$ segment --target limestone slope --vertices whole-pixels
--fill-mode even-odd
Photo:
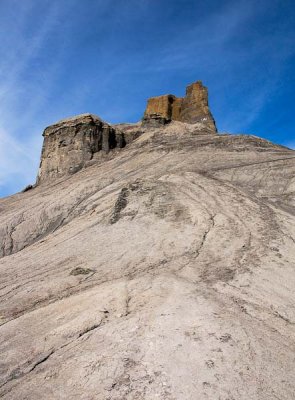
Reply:
[[[30,191],[0,200],[1,273],[0,334],[0,396],[5,399],[222,399],[293,399],[295,390],[294,377],[295,331],[295,264],[295,203],[295,152],[253,136],[209,135],[199,126],[175,121],[158,128],[143,130],[138,138],[123,149],[108,154],[94,164],[69,177],[42,183]]]

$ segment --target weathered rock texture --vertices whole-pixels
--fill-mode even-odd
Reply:
[[[117,148],[122,148],[124,145],[124,139],[123,134],[106,123],[102,121],[99,117],[89,114],[84,114],[62,120],[55,124],[46,128],[43,133],[44,139],[42,151],[40,167],[37,181],[40,182],[44,180],[58,177],[74,173],[88,164],[98,152],[102,151],[106,153],[112,149]]]
[[[181,106],[180,116],[179,120],[183,122],[194,123],[201,122],[205,123],[208,127],[214,131],[216,130],[215,122],[209,109],[208,102],[208,92],[206,87],[204,87],[200,81],[199,81],[188,86],[186,90],[186,96],[183,98]]]
[[[147,106],[144,115],[143,122],[148,125],[155,125],[155,123],[160,123],[164,124],[172,120],[190,123],[203,123],[211,132],[216,132],[216,125],[208,105],[208,93],[207,88],[202,85],[202,82],[198,81],[186,87],[186,96],[183,98],[179,98],[171,94],[155,97],[148,99]]]
[[[172,95],[161,96],[149,99],[142,124],[124,125],[111,126],[93,114],[83,114],[70,118],[62,120],[46,128],[43,133],[44,139],[42,150],[40,166],[36,183],[72,174],[91,164],[97,159],[102,157],[111,150],[122,147],[131,142],[144,132],[144,128],[156,128],[174,120],[199,125],[196,130],[208,133],[216,133],[215,123],[208,106],[208,96],[207,89],[199,81],[187,87],[186,96],[182,98],[178,98]]]
[[[129,142],[124,151],[110,152],[107,157],[65,179],[45,180],[31,190],[0,200],[0,397],[4,400],[53,400],[57,399],[106,400],[294,400],[295,308],[295,151],[253,136],[239,135],[211,135],[205,125],[173,121],[156,129],[143,128],[140,124],[117,124],[116,129],[123,130]]]
[[[174,103],[177,98],[173,95],[169,94],[171,95],[166,95],[155,97],[148,99],[147,105],[144,116],[144,120],[146,120],[157,117],[157,116],[163,119],[163,124],[167,121],[171,122],[173,112],[174,104]],[[178,120],[177,115],[173,115],[177,118],[173,119]],[[177,99],[180,100],[181,102],[181,99]]]

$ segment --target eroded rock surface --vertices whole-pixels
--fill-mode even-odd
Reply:
[[[206,87],[202,85],[202,81],[198,81],[186,87],[186,96],[183,98],[179,98],[171,94],[155,97],[148,99],[147,106],[144,114],[143,123],[149,126],[156,126],[156,124],[164,124],[169,122],[172,120],[195,124],[196,123],[203,123],[209,131],[216,132],[216,127],[215,122],[209,108],[208,101],[208,92]]]
[[[199,81],[187,87],[185,98],[178,98],[172,95],[161,96],[149,99],[142,123],[134,124],[119,124],[112,126],[101,120],[98,116],[91,114],[83,114],[62,120],[46,128],[43,133],[44,140],[42,150],[40,166],[37,179],[37,183],[54,179],[73,174],[96,161],[112,150],[121,148],[130,143],[144,132],[146,128],[156,128],[160,125],[164,125],[173,121],[179,121],[191,124],[199,124],[203,133],[216,133],[215,123],[208,106],[208,91]]]
[[[181,106],[181,108],[179,120],[183,122],[194,123],[202,122],[209,127],[212,131],[216,131],[215,122],[211,113],[209,109],[208,102],[208,91],[206,87],[204,87],[200,81],[199,81],[188,86],[186,90],[186,95],[183,99]]]
[[[107,152],[115,148],[122,148],[124,145],[124,139],[123,134],[96,116],[91,114],[82,114],[74,117],[62,120],[46,128],[43,133],[44,139],[42,151],[40,167],[38,177],[38,182],[74,173],[88,164],[100,151]]]

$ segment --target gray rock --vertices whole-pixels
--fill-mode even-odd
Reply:
[[[101,151],[107,153],[111,150],[117,148],[121,148],[125,146],[123,134],[106,123],[96,116],[91,114],[82,114],[77,116],[62,120],[57,123],[46,128],[43,133],[44,141],[42,151],[40,167],[38,175],[37,182],[75,173],[86,165],[92,160],[95,154]]]

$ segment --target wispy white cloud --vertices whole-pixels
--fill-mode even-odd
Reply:
[[[27,27],[28,10],[32,10],[32,7],[29,1],[29,6],[23,10],[22,26],[17,26],[17,32],[18,34],[14,40],[10,42],[6,49],[5,56],[0,65],[1,76],[0,97],[0,101],[5,100],[7,96],[11,96],[13,89],[17,89],[19,79],[22,72],[29,66],[32,61],[38,54],[47,38],[59,21],[59,17],[60,9],[57,3],[52,3],[51,7],[46,7],[46,12],[42,17],[42,23],[37,32],[32,33],[31,35],[25,34]]]
[[[38,116],[38,112],[44,106],[62,66],[62,54],[56,51],[54,59],[50,60],[44,65],[43,63],[38,66],[38,59],[51,35],[61,22],[61,16],[67,11],[56,2],[50,3],[44,2],[45,11],[42,17],[42,23],[36,23],[37,27],[28,35],[29,26],[32,22],[35,2],[31,1],[25,1],[26,6],[20,8],[16,14],[19,22],[17,26],[11,25],[10,38],[5,50],[5,58],[1,58],[0,68],[0,188],[10,187],[13,180],[16,191],[26,184],[35,182],[42,141],[41,130],[37,130],[38,126],[44,127],[41,121],[44,117],[41,111]],[[32,79],[24,79],[24,74],[32,75]]]
[[[237,33],[237,29],[241,29],[242,25],[248,22],[253,12],[247,3],[236,2],[225,7],[222,10],[218,9],[193,27],[183,32],[176,30],[177,34],[172,38],[174,39],[163,48],[157,64],[151,67],[158,71],[170,69],[181,69],[191,67],[194,62],[191,57],[194,53],[197,57],[197,61],[201,66],[204,62],[209,63],[211,58],[211,65],[221,66],[225,59],[219,58],[222,53],[224,58],[224,52],[226,45]]]
[[[11,186],[12,183],[20,188],[25,183],[34,183],[36,175],[32,165],[36,166],[38,162],[40,143],[42,141],[34,136],[29,137],[26,144],[22,144],[17,140],[14,139],[11,135],[0,129],[0,185],[6,185]]]

